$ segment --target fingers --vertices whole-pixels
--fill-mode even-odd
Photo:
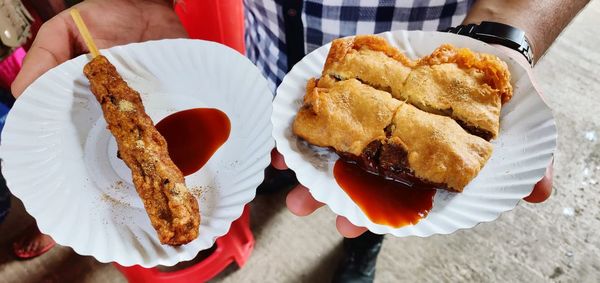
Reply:
[[[279,170],[283,170],[288,169],[287,164],[286,166],[283,156],[276,150],[278,149],[273,149],[271,153],[271,162],[273,166],[274,167]]]
[[[315,200],[310,193],[307,188],[301,185],[299,185],[288,193],[286,200],[287,208],[294,214],[298,216],[306,216],[312,213],[316,210],[324,205],[324,204]],[[336,220],[336,228],[342,236],[349,238],[354,238],[359,236],[368,230],[363,227],[358,227],[352,224],[344,217],[338,216]]]
[[[70,27],[61,16],[53,17],[50,21],[43,24],[38,33],[35,40],[25,58],[21,70],[11,86],[11,91],[15,97],[19,97],[29,85],[40,76],[50,69],[71,58],[74,54],[74,41]]]
[[[286,198],[286,203],[289,210],[294,214],[298,216],[306,216],[312,213],[317,209],[323,206],[324,204],[314,199],[306,187],[299,185],[293,189],[289,192]]]
[[[343,236],[347,238],[355,238],[361,235],[368,230],[364,227],[359,227],[354,225],[346,218],[342,216],[338,216],[336,219],[336,227],[339,233]]]
[[[524,198],[525,201],[532,203],[539,203],[544,201],[550,197],[552,191],[553,169],[553,162],[547,167],[546,171],[545,176],[535,185],[533,190],[530,195]]]

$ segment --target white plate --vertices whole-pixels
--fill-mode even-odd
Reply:
[[[503,212],[513,209],[522,198],[530,194],[534,185],[544,174],[546,167],[550,162],[556,145],[556,129],[552,113],[533,87],[530,79],[520,65],[491,46],[473,39],[448,33],[411,31],[393,31],[381,34],[388,42],[404,51],[411,58],[421,57],[430,53],[441,44],[450,43],[458,47],[468,47],[475,51],[495,54],[508,63],[514,89],[514,98],[502,108],[500,136],[494,142],[494,151],[492,157],[476,178],[458,195],[439,190],[434,199],[433,207],[428,216],[415,225],[397,228],[373,223],[338,185],[333,176],[333,165],[338,158],[335,153],[311,147],[296,137],[291,130],[293,120],[301,104],[305,91],[305,84],[309,78],[319,77],[331,44],[321,47],[308,55],[296,65],[284,79],[277,91],[272,118],[274,126],[274,135],[278,150],[284,155],[287,165],[294,170],[300,183],[307,187],[315,199],[326,204],[335,213],[346,217],[355,225],[367,227],[370,231],[380,234],[392,234],[399,237],[410,236],[419,236],[424,237],[436,234],[448,234],[460,229],[470,228],[481,222],[493,221]]]
[[[41,230],[54,238],[59,244],[72,247],[79,254],[93,256],[102,262],[115,262],[127,266],[138,264],[146,267],[158,265],[171,265],[194,258],[199,251],[210,248],[217,237],[224,235],[229,229],[231,223],[240,216],[245,205],[254,198],[256,188],[264,178],[264,168],[270,163],[270,151],[274,145],[271,133],[272,95],[265,80],[254,65],[240,54],[224,46],[206,41],[178,39],[147,42],[116,47],[100,52],[112,62],[125,80],[141,94],[146,110],[155,123],[168,115],[181,110],[204,107],[219,109],[227,114],[231,123],[230,137],[200,171],[186,177],[186,183],[198,198],[201,214],[200,237],[187,245],[176,247],[161,245],[131,181],[130,170],[117,158],[114,139],[108,131],[99,105],[90,91],[88,81],[83,74],[83,67],[88,61],[87,56],[80,56],[51,70],[34,82],[16,102],[8,117],[1,139],[0,156],[3,160],[2,169],[10,190],[22,200],[28,212],[35,217]]]

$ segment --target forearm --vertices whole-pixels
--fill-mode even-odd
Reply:
[[[477,23],[484,21],[491,21],[503,23],[523,29],[531,43],[536,61],[544,54],[560,33],[577,14],[590,0],[495,0],[494,0],[477,0],[463,22],[466,24]]]

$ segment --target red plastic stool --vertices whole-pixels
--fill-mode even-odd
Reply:
[[[178,2],[174,9],[178,15],[190,38],[207,40],[221,43],[230,47],[245,55],[244,30],[244,22],[243,5],[242,0],[186,0]]]
[[[254,246],[255,241],[249,225],[250,219],[250,211],[249,206],[246,206],[241,217],[233,222],[229,232],[216,240],[216,250],[208,257],[199,263],[191,267],[182,270],[170,272],[162,272],[156,268],[144,268],[138,265],[129,267],[125,267],[115,263],[115,267],[126,277],[129,282],[134,283],[150,282],[163,283],[205,282],[211,279],[222,271],[234,261],[240,268],[244,265],[251,254]]]

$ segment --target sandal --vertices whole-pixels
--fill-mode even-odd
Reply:
[[[21,259],[28,259],[36,257],[41,255],[45,253],[55,246],[56,242],[47,235],[41,233],[35,224],[28,228],[22,237],[18,240],[13,243],[13,251],[16,256]],[[40,237],[46,237],[49,239],[40,239]],[[47,242],[42,245],[43,242]]]

